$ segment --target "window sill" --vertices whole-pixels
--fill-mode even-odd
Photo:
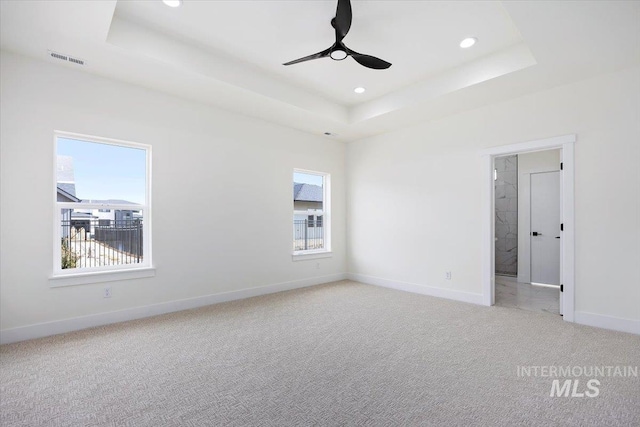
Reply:
[[[332,251],[319,251],[317,252],[305,252],[293,253],[292,258],[293,261],[300,261],[317,259],[322,258],[328,258],[333,256]]]
[[[52,276],[49,280],[50,287],[56,287],[71,286],[105,282],[144,278],[155,276],[155,268],[151,267],[127,269],[112,271],[88,272],[84,273],[68,274]]]

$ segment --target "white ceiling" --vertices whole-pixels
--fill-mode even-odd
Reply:
[[[234,57],[261,70],[322,94],[332,101],[346,105],[352,105],[375,98],[438,73],[508,47],[521,41],[521,36],[499,2],[383,2],[379,1],[353,2],[353,24],[344,42],[354,50],[386,59],[394,64],[389,70],[373,70],[363,67],[352,60],[338,62],[327,59],[284,67],[282,63],[326,49],[335,41],[334,31],[329,22],[336,12],[336,0],[328,1],[283,1],[185,2],[183,7],[173,10],[158,2],[118,2],[114,16],[189,42],[196,42],[213,52]],[[458,44],[465,36],[481,36],[482,42],[472,49],[461,49]],[[357,86],[367,87],[366,94],[358,95],[352,91]]]
[[[418,121],[432,120],[446,115],[628,66],[640,62],[640,2],[588,1],[520,2],[476,1],[352,1],[353,25],[344,41],[351,49],[383,58],[393,64],[388,70],[370,70],[349,59],[338,62],[327,58],[286,67],[281,63],[323,50],[334,42],[334,33],[329,21],[335,15],[336,1],[207,1],[185,0],[181,8],[171,9],[159,1],[0,1],[0,48],[8,50],[246,114],[314,133],[332,132],[347,141],[400,128]],[[86,66],[57,62],[47,54],[49,49],[85,59]],[[471,35],[480,40],[472,49],[461,49],[458,42]],[[368,88],[361,96],[352,91],[357,85]]]

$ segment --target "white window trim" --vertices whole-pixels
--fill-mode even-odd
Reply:
[[[98,271],[79,273],[65,274],[53,276],[49,280],[49,287],[58,287],[82,285],[95,283],[99,283],[151,277],[155,277],[155,268],[151,267],[145,268],[130,268],[107,271]]]
[[[323,177],[323,206],[321,211],[320,211],[323,217],[324,237],[324,248],[320,249],[296,251],[292,251],[292,261],[299,261],[313,259],[324,258],[332,256],[331,235],[331,195],[331,177],[330,173],[309,170],[294,168],[293,173],[301,173],[314,175]],[[297,211],[292,210],[294,215]]]
[[[152,183],[152,149],[151,145],[56,130],[53,139],[53,187],[52,191],[54,207],[53,224],[54,228],[53,239],[53,272],[49,279],[49,287],[69,286],[155,276],[155,269],[152,263],[152,210],[151,205]],[[64,138],[146,150],[146,177],[145,200],[144,204],[127,205],[63,202],[57,202],[57,144],[58,138]],[[61,254],[61,229],[60,225],[61,217],[61,209],[72,208],[139,210],[143,211],[143,262],[135,264],[71,269],[62,269],[60,264]]]
[[[311,250],[307,251],[294,251],[292,258],[293,261],[299,261],[319,259],[324,258],[328,258],[333,256],[333,253],[331,251],[319,250]]]

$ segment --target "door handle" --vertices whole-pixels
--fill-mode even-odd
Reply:
[[[543,233],[535,232],[531,232],[531,235],[534,236],[541,236],[542,234]]]
[[[554,238],[559,239],[561,238],[561,236],[557,236]]]

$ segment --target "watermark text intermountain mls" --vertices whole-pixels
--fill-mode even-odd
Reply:
[[[568,366],[543,365],[539,366],[517,366],[517,373],[518,377],[535,377],[554,378],[551,385],[550,397],[595,397],[599,396],[601,383],[597,378],[616,377],[638,377],[638,366]],[[561,379],[565,379],[563,383],[560,383]]]
[[[518,377],[579,377],[583,376],[590,377],[638,377],[638,366],[566,366],[543,365],[539,366],[518,366],[517,371]]]

